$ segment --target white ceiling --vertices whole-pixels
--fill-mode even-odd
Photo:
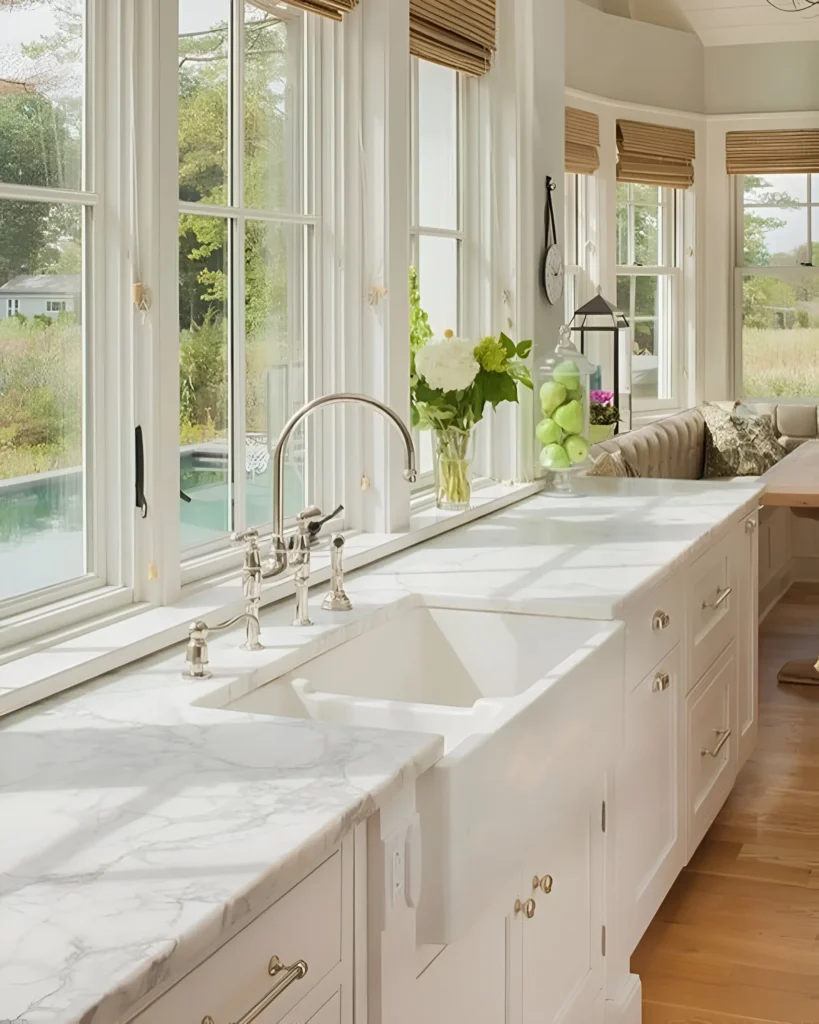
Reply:
[[[750,43],[763,43],[819,40],[819,5],[807,13],[795,13],[776,10],[765,0],[673,0],[706,46],[720,46]],[[783,7],[783,0],[776,0]]]

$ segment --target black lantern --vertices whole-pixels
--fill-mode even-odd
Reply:
[[[598,289],[597,295],[574,313],[570,326],[572,331],[580,334],[580,352],[588,356],[588,335],[606,334],[610,337],[613,348],[613,386],[614,402],[623,415],[620,386],[621,342],[620,331],[629,331],[630,327],[628,320],[616,307],[603,297],[602,289]],[[630,386],[630,371],[626,375],[629,382],[628,397],[628,428],[631,429],[632,419],[632,408]],[[626,361],[628,364],[628,337],[626,335],[622,349],[626,354]],[[618,421],[614,433],[619,433],[620,423]]]

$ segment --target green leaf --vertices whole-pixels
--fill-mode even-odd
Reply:
[[[529,389],[533,389],[533,384],[530,372],[526,365],[519,363],[510,363],[507,368],[508,375]]]
[[[517,356],[522,359],[526,359],[530,355],[533,343],[530,339],[519,343],[516,349]]]
[[[499,373],[483,371],[479,374],[485,400],[492,404],[493,408],[506,401],[517,402],[518,398],[515,381],[507,372]]]
[[[507,356],[510,359],[514,357],[516,350],[515,344],[512,341],[505,333],[501,332],[499,339],[500,342],[503,346]]]

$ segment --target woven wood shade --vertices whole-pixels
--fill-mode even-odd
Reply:
[[[599,120],[598,115],[569,107],[565,111],[565,172],[577,174],[594,174],[600,166],[599,151]]]
[[[726,166],[729,174],[819,173],[819,130],[764,130],[729,132],[726,137]]]
[[[284,0],[288,6],[294,6],[312,13],[327,17],[340,22],[344,13],[348,13],[356,7],[360,0]],[[279,13],[276,0],[249,0],[255,7],[273,14]]]
[[[617,120],[617,138],[618,158],[617,181],[684,189],[690,188],[694,182],[695,134],[692,130],[627,120]]]
[[[410,50],[413,55],[473,76],[485,75],[491,68],[496,46],[496,0],[410,0]]]

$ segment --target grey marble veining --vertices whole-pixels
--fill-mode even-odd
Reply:
[[[263,617],[264,653],[238,651],[238,634],[218,637],[211,650],[215,679],[194,684],[179,677],[185,654],[180,647],[9,718],[0,728],[0,1018],[34,1024],[116,1024],[142,996],[192,966],[228,932],[251,919],[336,845],[348,829],[435,762],[443,749],[439,737],[343,728],[222,710],[222,705],[366,627],[413,594],[439,595],[468,604],[592,618],[617,618],[627,600],[713,540],[731,519],[755,508],[761,488],[756,483],[711,485],[663,481],[588,481],[586,497],[559,499],[537,496],[349,577],[348,590],[357,607],[348,617],[320,612],[321,593],[313,598],[315,627],[298,631],[289,626],[290,606],[271,608]]]

